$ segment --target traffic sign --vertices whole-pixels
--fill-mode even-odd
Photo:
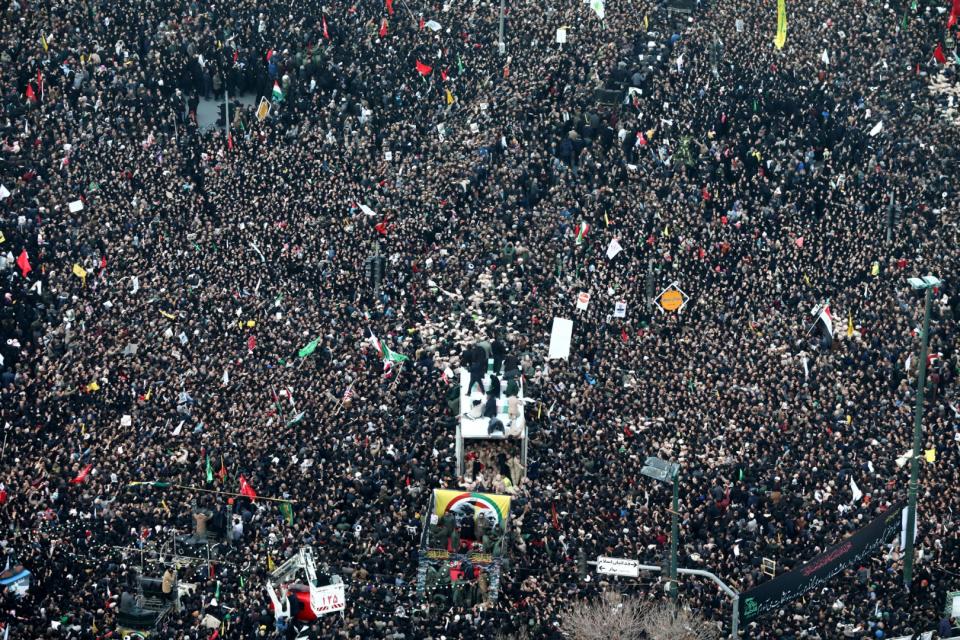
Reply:
[[[680,312],[686,304],[689,298],[674,282],[657,296],[656,301],[657,307],[664,313]]]
[[[597,572],[602,574],[637,578],[639,575],[639,569],[640,563],[636,560],[599,556],[596,561]]]

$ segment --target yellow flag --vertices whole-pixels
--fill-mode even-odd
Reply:
[[[160,313],[165,317],[172,320],[176,318],[176,316],[172,314],[166,312],[160,309]]]
[[[145,400],[149,401],[151,399],[152,393],[152,387],[147,393],[145,396]]]
[[[778,16],[776,37],[775,38],[774,43],[777,49],[782,49],[785,44],[787,36],[787,21],[785,0],[778,0],[778,6],[777,10]]]
[[[871,271],[871,275],[875,277],[879,275],[880,271],[880,269],[879,262],[875,262],[872,264]]]
[[[848,310],[847,338],[849,338],[853,336],[854,331],[854,327],[852,319],[852,312]]]
[[[0,243],[6,242],[5,241],[5,237],[1,231],[0,233]]]
[[[255,321],[251,319],[246,321],[246,326],[249,328],[255,327],[256,323]]]
[[[86,386],[86,390],[89,392],[98,391],[100,388],[99,384],[95,381],[93,381]]]
[[[81,278],[83,284],[85,287],[85,279],[87,275],[87,271],[82,267],[78,264],[74,264],[72,269],[72,273],[77,277]]]
[[[604,217],[606,225],[607,226],[609,226],[610,223],[609,220],[607,213],[604,213]]]
[[[48,51],[48,44],[46,39],[43,33],[42,32],[40,38],[42,46],[45,52]]]
[[[648,15],[644,15],[644,29],[645,31],[649,31],[649,19]]]
[[[936,459],[936,447],[924,451],[925,452],[924,457],[928,463],[934,463]]]
[[[273,572],[275,569],[275,564],[271,555],[268,554],[267,559],[267,568],[268,572]]]
[[[452,94],[449,89],[446,89],[446,103],[449,105],[453,104],[454,100],[454,98]]]
[[[166,500],[161,500],[161,504],[165,511],[168,516],[170,515],[170,510],[168,506],[165,501]]]

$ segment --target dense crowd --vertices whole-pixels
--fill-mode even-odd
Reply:
[[[616,556],[660,564],[670,547],[669,487],[639,475],[642,459],[654,454],[682,463],[680,566],[709,569],[741,591],[763,581],[762,557],[787,571],[856,530],[906,494],[922,303],[905,278],[933,272],[944,280],[933,305],[924,445],[936,458],[922,463],[915,579],[905,592],[899,544],[741,631],[749,638],[886,638],[951,627],[942,614],[947,591],[960,590],[957,509],[960,410],[955,405],[958,142],[952,93],[956,78],[944,1],[788,0],[788,43],[775,48],[776,2],[703,1],[688,20],[645,2],[607,3],[603,20],[583,1],[507,1],[504,54],[497,51],[499,2],[343,1],[9,0],[0,21],[2,329],[0,547],[35,577],[26,597],[4,593],[1,617],[12,638],[100,638],[114,629],[119,596],[139,565],[139,555],[120,550],[155,545],[193,529],[196,509],[221,509],[228,497],[150,482],[238,493],[241,474],[259,495],[295,500],[292,519],[267,500],[236,499],[239,534],[214,560],[178,577],[199,586],[154,634],[156,638],[277,637],[264,586],[269,568],[307,544],[347,583],[347,609],[316,621],[306,633],[315,638],[555,638],[567,603],[614,587],[652,600],[664,598],[662,579],[614,580],[582,573],[577,557]],[[495,605],[424,611],[414,586],[421,523],[432,488],[493,489],[476,478],[457,477],[446,371],[472,343],[499,337],[526,362],[530,450],[526,478],[512,487],[514,539]],[[262,123],[248,103],[233,103],[229,130],[198,127],[197,108],[224,93],[276,99]],[[686,580],[680,602],[729,629],[729,601],[712,583]],[[575,319],[571,358],[546,360],[552,318]],[[673,281],[691,298],[681,314],[660,314],[647,298]],[[386,372],[367,339],[371,333],[410,360]],[[596,92],[616,78],[636,88],[621,104],[599,104]],[[823,340],[810,311],[829,299],[836,339]],[[377,249],[387,258],[387,275],[375,292],[363,263]],[[207,613],[229,623],[213,630],[202,624]],[[649,67],[637,57],[652,50],[663,58]],[[574,307],[580,291],[592,294],[585,312]],[[613,238],[625,249],[610,260],[605,252]],[[949,54],[944,64],[932,56],[941,41]],[[611,316],[618,300],[626,302],[626,318]],[[316,352],[297,357],[317,337]]]

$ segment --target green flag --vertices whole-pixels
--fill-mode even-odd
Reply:
[[[390,362],[401,362],[409,360],[408,356],[394,352],[387,346],[381,343],[382,351],[382,355],[384,360]]]
[[[220,581],[217,581],[217,583],[214,597],[219,601],[220,599],[221,585]]]
[[[293,511],[292,504],[288,502],[281,502],[279,505],[279,509],[282,515],[288,524],[292,526],[294,523],[294,516]]]
[[[301,422],[305,415],[305,410],[296,415],[286,423],[286,426],[291,426]]]
[[[458,73],[462,74],[464,70],[464,66],[461,59],[460,55],[458,53],[457,57]]]
[[[320,338],[318,337],[299,350],[298,355],[300,358],[304,358],[314,353],[318,345]]]
[[[744,472],[742,468],[741,467],[738,471],[738,481],[743,481],[745,476]]]
[[[209,454],[207,454],[206,459],[206,466],[205,470],[206,474],[206,482],[209,484],[213,482],[213,469],[210,461]]]
[[[151,486],[157,488],[167,488],[171,486],[171,483],[167,482],[151,481],[135,481],[128,483],[128,487],[141,486]]]

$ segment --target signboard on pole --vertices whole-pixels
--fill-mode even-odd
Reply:
[[[262,97],[256,112],[256,116],[259,122],[263,122],[270,114],[271,106],[270,102],[264,97]]]
[[[627,306],[625,301],[616,301],[615,306],[613,317],[618,318],[624,318],[626,314],[626,310]]]
[[[561,27],[556,30],[556,43],[562,44],[567,42],[567,31],[566,27]]]
[[[662,313],[666,313],[681,312],[690,298],[674,283],[671,283],[668,287],[661,292],[655,299],[656,304]]]
[[[596,561],[596,566],[597,572],[602,574],[635,578],[639,576],[639,561],[636,560],[599,556]]]
[[[577,310],[587,310],[590,300],[590,294],[587,292],[580,292],[577,297],[576,306]]]

